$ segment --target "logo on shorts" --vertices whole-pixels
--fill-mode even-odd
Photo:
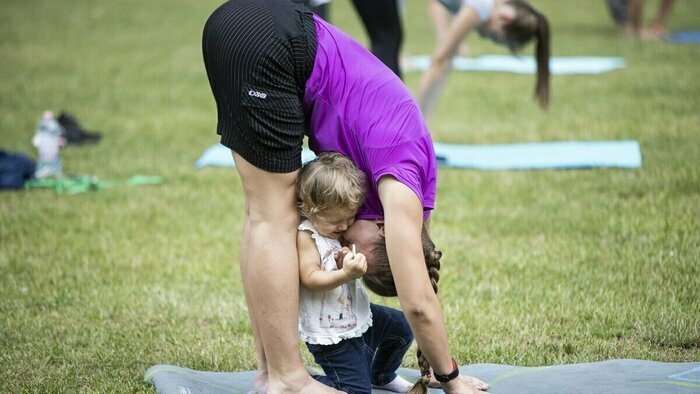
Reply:
[[[252,90],[249,90],[248,95],[252,97],[256,97],[261,99],[265,99],[267,96],[267,94],[265,93],[260,92]]]

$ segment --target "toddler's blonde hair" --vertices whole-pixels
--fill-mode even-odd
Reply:
[[[301,170],[296,182],[297,207],[300,215],[306,218],[313,217],[338,210],[349,211],[357,211],[364,201],[365,197],[365,175],[354,164],[349,158],[337,152],[323,152],[317,158],[307,163]]]

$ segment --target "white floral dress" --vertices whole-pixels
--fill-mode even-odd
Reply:
[[[310,292],[300,286],[299,335],[304,342],[312,344],[328,345],[335,344],[345,339],[359,337],[372,325],[372,317],[369,305],[369,298],[364,288],[359,280],[351,280],[331,290],[324,292]],[[297,227],[301,231],[309,231],[317,246],[321,259],[321,270],[329,272],[339,269],[333,256],[342,249],[339,241],[321,236],[309,220],[305,220]]]

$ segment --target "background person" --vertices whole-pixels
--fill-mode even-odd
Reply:
[[[361,20],[370,41],[370,51],[398,76],[402,78],[399,58],[403,37],[403,31],[400,12],[401,0],[353,0],[352,2]],[[304,0],[305,4],[309,6],[312,11],[326,21],[330,22],[330,0]]]
[[[400,78],[402,78],[402,74],[399,62],[401,47],[403,40],[403,30],[400,12],[400,0],[352,0],[353,3],[362,21],[370,40],[370,51]]]
[[[476,30],[482,37],[490,39],[499,44],[507,46],[513,52],[521,48],[533,38],[537,40],[535,55],[537,66],[536,94],[540,107],[547,109],[549,102],[549,83],[550,33],[548,19],[524,0],[439,0],[454,15],[447,36],[432,54],[430,67],[423,75],[420,82],[417,97],[423,115],[429,120],[452,66],[452,61],[460,44],[469,32]]]

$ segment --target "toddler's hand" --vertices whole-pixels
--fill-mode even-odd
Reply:
[[[350,278],[355,279],[360,277],[366,273],[367,269],[367,263],[366,258],[363,254],[359,253],[347,253],[343,259],[343,264],[342,268],[345,272]]]
[[[337,252],[334,256],[338,269],[342,269],[343,267],[343,263],[344,259],[348,254],[352,254],[352,252],[348,247],[344,246],[343,246],[340,251]]]

